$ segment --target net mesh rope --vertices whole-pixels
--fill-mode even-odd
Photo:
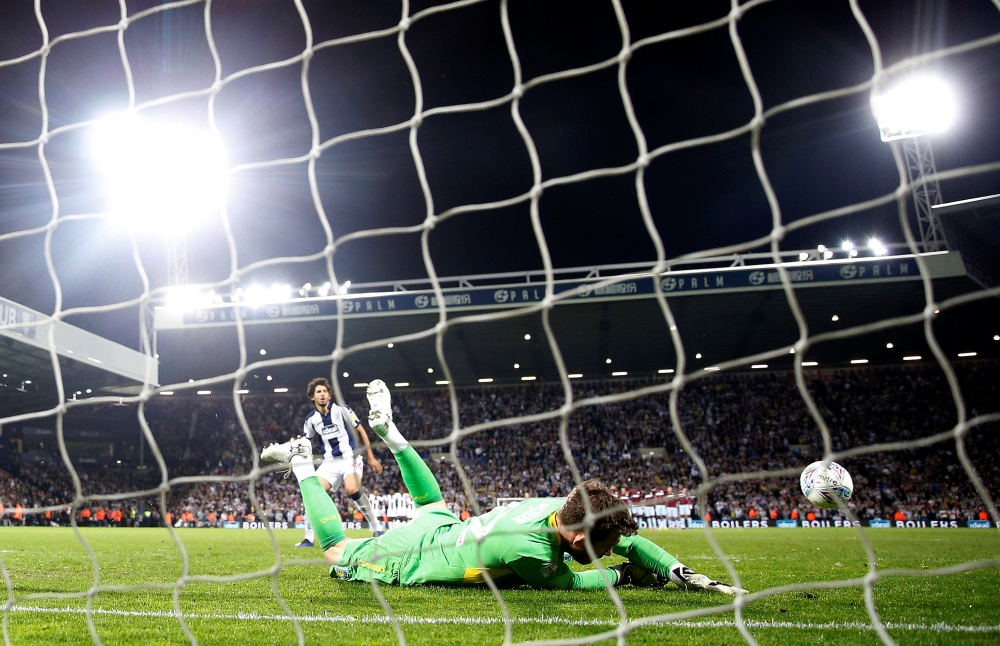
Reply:
[[[883,451],[897,451],[953,441],[959,461],[995,525],[999,520],[996,506],[966,453],[964,439],[970,428],[1000,419],[1000,413],[969,418],[955,371],[936,340],[931,324],[937,311],[1000,295],[1000,289],[985,289],[937,302],[924,260],[917,255],[926,301],[923,312],[811,336],[787,271],[781,263],[779,245],[788,232],[895,202],[908,247],[915,255],[919,249],[905,213],[911,190],[900,145],[891,145],[900,180],[897,189],[880,197],[785,223],[760,150],[760,134],[767,120],[777,114],[846,96],[873,92],[885,77],[928,62],[1000,43],[999,33],[883,66],[880,46],[856,0],[849,6],[870,47],[874,74],[863,83],[797,98],[765,110],[739,35],[740,19],[769,0],[733,1],[729,14],[710,22],[633,41],[620,0],[611,0],[621,37],[620,53],[602,62],[524,80],[509,21],[507,0],[501,0],[499,16],[515,80],[508,94],[485,102],[424,109],[420,73],[407,47],[406,31],[415,21],[484,1],[462,0],[411,14],[407,0],[402,1],[400,22],[391,28],[314,43],[311,23],[301,0],[293,0],[304,30],[306,45],[298,56],[222,75],[222,62],[212,34],[212,0],[180,0],[129,15],[125,0],[119,0],[120,22],[50,38],[39,0],[35,0],[35,13],[43,41],[42,47],[21,57],[0,61],[0,69],[40,59],[38,94],[43,126],[34,140],[0,144],[0,150],[36,148],[52,203],[51,220],[44,226],[0,235],[0,241],[23,236],[44,236],[46,266],[56,294],[53,316],[36,322],[46,334],[60,403],[53,408],[0,419],[2,425],[55,415],[60,454],[75,486],[74,511],[87,503],[157,495],[165,518],[167,493],[176,485],[213,482],[247,482],[251,502],[256,507],[255,483],[275,468],[262,466],[236,390],[249,370],[302,362],[318,363],[333,360],[333,375],[345,356],[387,344],[434,337],[439,364],[448,385],[453,427],[445,439],[413,442],[419,447],[450,442],[449,456],[474,508],[479,511],[471,483],[461,467],[456,445],[465,436],[524,423],[558,419],[561,450],[576,482],[583,480],[569,443],[568,421],[574,410],[668,392],[670,418],[675,436],[704,479],[697,489],[700,508],[705,511],[708,491],[725,483],[798,475],[798,468],[728,474],[713,478],[681,425],[677,398],[684,385],[708,373],[687,373],[684,344],[658,280],[655,295],[678,357],[673,380],[612,394],[576,399],[549,318],[550,310],[571,292],[555,295],[553,265],[540,221],[539,201],[544,189],[610,176],[632,175],[642,218],[656,251],[656,264],[643,275],[656,276],[668,269],[668,259],[646,200],[644,170],[656,157],[749,134],[754,168],[771,210],[772,228],[768,236],[723,248],[707,249],[680,258],[695,259],[739,252],[769,244],[786,300],[798,325],[799,339],[792,345],[718,364],[723,370],[794,353],[795,386],[822,436],[824,460],[838,460]],[[248,362],[244,326],[236,306],[240,362],[235,372],[193,382],[152,387],[148,375],[140,395],[122,400],[137,404],[141,430],[158,464],[163,481],[156,489],[87,496],[66,449],[62,418],[71,407],[117,402],[119,397],[96,397],[81,402],[66,399],[51,322],[76,314],[122,310],[163,295],[163,289],[152,290],[133,239],[133,258],[144,285],[141,297],[105,306],[62,309],[62,293],[50,250],[55,229],[69,220],[108,216],[62,214],[45,149],[53,138],[94,124],[88,121],[50,129],[45,92],[46,61],[52,50],[66,41],[117,32],[121,64],[128,84],[129,108],[139,110],[198,96],[208,96],[210,127],[218,135],[213,104],[222,87],[239,78],[283,67],[300,66],[302,94],[311,130],[311,151],[305,155],[233,166],[232,175],[260,168],[294,164],[307,164],[312,201],[327,238],[323,252],[308,256],[274,258],[239,268],[233,232],[224,206],[222,218],[230,251],[230,277],[203,288],[232,286],[254,269],[285,262],[325,259],[331,284],[338,285],[332,262],[337,248],[354,239],[420,232],[424,263],[437,300],[439,324],[419,332],[343,347],[344,311],[337,318],[337,347],[332,354]],[[953,428],[924,438],[834,451],[830,430],[806,385],[801,361],[811,344],[922,322],[927,342],[947,380],[958,415]],[[625,74],[631,55],[642,47],[721,29],[727,30],[755,111],[751,120],[737,128],[650,149],[633,109]],[[512,311],[447,317],[442,289],[427,244],[432,228],[448,218],[528,202],[531,222],[545,272],[545,299]],[[559,408],[542,413],[460,427],[456,389],[443,350],[444,335],[450,327],[540,313],[546,339],[558,369],[565,400]],[[437,213],[416,137],[425,117],[482,110],[507,104],[531,162],[532,186],[528,192],[495,202],[459,206]],[[535,143],[518,110],[522,96],[536,86],[616,67],[619,95],[639,153],[632,163],[544,179]],[[363,230],[335,239],[319,194],[315,164],[324,152],[342,142],[408,130],[409,145],[425,204],[426,219],[421,225]],[[308,81],[311,58],[320,49],[382,38],[395,38],[412,81],[415,100],[412,118],[394,125],[352,132],[322,141]],[[145,404],[161,390],[195,389],[233,381],[233,401],[240,426],[253,452],[253,467],[247,475],[171,477],[145,417]],[[214,82],[203,90],[174,94],[138,105],[124,37],[127,27],[154,14],[203,3],[204,29],[215,67]],[[639,627],[734,612],[736,626],[747,644],[757,644],[742,610],[754,601],[794,591],[862,587],[870,626],[885,644],[893,644],[874,601],[874,586],[885,576],[934,576],[999,565],[1000,558],[983,559],[936,569],[877,569],[874,552],[864,529],[855,530],[868,559],[865,577],[800,583],[759,590],[698,609],[631,619],[613,586],[607,590],[619,618],[617,624],[587,638],[550,640],[535,643],[579,643],[611,638],[623,644],[629,632]],[[181,576],[170,584],[117,585],[102,581],[97,557],[77,526],[73,513],[73,527],[90,560],[94,583],[82,592],[15,595],[13,582],[0,553],[0,566],[8,594],[2,616],[4,643],[11,643],[8,624],[15,607],[38,599],[86,599],[86,622],[94,644],[103,643],[94,622],[94,599],[99,593],[141,590],[173,590],[173,615],[192,645],[199,642],[186,621],[180,601],[184,587],[194,582],[225,583],[254,578],[270,578],[274,596],[301,644],[306,642],[300,621],[279,592],[278,575],[286,565],[321,564],[319,560],[282,560],[274,532],[267,528],[275,559],[270,568],[228,576],[190,576],[186,547],[169,523],[167,528],[183,562]],[[401,644],[406,642],[402,626],[421,618],[397,617],[376,583],[372,588]],[[936,173],[937,181],[1000,170],[1000,160]],[[705,535],[735,584],[740,587],[739,573],[707,525]],[[512,643],[513,619],[496,584],[486,578],[502,614],[506,643]],[[61,506],[26,509],[25,514],[59,510]],[[333,379],[336,401],[345,402],[337,379]],[[588,511],[583,526],[592,527],[596,516]],[[842,503],[840,511],[853,521],[852,511]],[[593,286],[611,285],[617,279],[608,277]],[[1000,0],[991,1],[1000,12]]]

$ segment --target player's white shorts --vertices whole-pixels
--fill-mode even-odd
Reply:
[[[336,458],[323,461],[316,469],[316,475],[331,484],[331,490],[338,490],[343,482],[345,475],[353,473],[358,475],[359,479],[362,475],[364,466],[363,456],[358,455],[351,459]]]
[[[667,506],[666,510],[667,514],[666,514],[668,518],[678,518],[678,510],[677,506]]]
[[[679,512],[682,517],[687,517],[691,516],[692,510],[692,505],[682,504],[684,505],[679,505]]]

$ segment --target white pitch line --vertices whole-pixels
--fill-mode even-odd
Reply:
[[[869,631],[874,629],[868,622],[833,622],[821,623],[749,620],[744,623],[750,629],[858,630]],[[887,629],[894,630],[933,632],[984,633],[1000,632],[1000,625],[958,625],[941,622],[933,624],[883,622]],[[397,616],[396,621],[401,624],[476,625],[503,625],[503,619],[496,617],[435,617]],[[528,624],[613,627],[619,625],[617,621],[592,619],[575,619],[542,616],[538,617],[520,617],[512,619],[512,624]],[[370,616],[331,615],[330,614],[296,616],[297,621],[307,622],[355,624],[359,623],[390,624],[389,618],[383,615]],[[250,612],[233,614],[211,613],[184,613],[184,619],[290,621],[287,615],[264,615]],[[97,608],[91,614],[122,617],[175,618],[172,611],[133,611]],[[736,624],[734,620],[664,621],[662,622],[671,627],[699,629],[712,628],[734,628]],[[15,613],[85,614],[85,608],[52,608],[25,606],[15,606],[9,611]]]

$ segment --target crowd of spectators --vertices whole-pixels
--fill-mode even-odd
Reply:
[[[295,481],[272,472],[250,482],[254,451],[229,399],[162,397],[146,406],[146,416],[170,478],[203,477],[206,481],[175,483],[166,491],[162,508],[158,491],[164,476],[153,459],[149,469],[79,469],[81,490],[86,495],[138,492],[134,499],[90,502],[83,523],[121,524],[158,524],[165,508],[168,523],[212,526],[228,520],[294,521],[304,514]],[[560,418],[521,423],[519,417],[558,410],[564,397],[558,385],[459,389],[457,401],[459,429],[490,421],[501,425],[453,437],[452,407],[446,390],[396,390],[393,394],[394,415],[400,428],[431,464],[448,504],[458,512],[490,509],[499,498],[566,495],[575,481],[560,438]],[[686,386],[678,399],[681,428],[706,465],[709,476],[802,467],[820,457],[824,441],[789,373],[715,375]],[[566,439],[581,478],[597,477],[642,501],[646,493],[670,487],[694,490],[704,477],[684,450],[670,421],[667,392],[577,409],[567,420]],[[829,427],[833,450],[921,438],[952,429],[957,420],[957,411],[942,372],[933,368],[860,369],[810,374],[807,385]],[[979,517],[985,508],[957,457],[952,439],[923,448],[861,455],[841,461],[854,477],[855,493],[850,504],[859,517],[954,520]],[[840,512],[815,509],[799,492],[797,478],[787,476],[729,482],[710,489],[707,500],[712,518],[830,518]],[[12,460],[0,474],[0,503],[6,507],[5,522],[12,522],[15,507],[61,506],[74,498],[75,486],[62,463],[36,464]],[[297,435],[312,404],[300,394],[246,397],[241,406],[256,448]],[[959,377],[969,418],[1000,410],[997,367],[981,363],[960,368]],[[995,496],[1000,484],[996,424],[973,427],[965,438],[968,453],[988,491]],[[392,457],[372,435],[373,444],[385,468],[381,477],[366,469],[363,484],[372,493],[391,494],[404,489]],[[628,392],[628,385],[612,382],[575,384],[575,399]],[[364,421],[368,406],[360,389],[348,393],[348,402]],[[19,522],[65,522],[65,512],[44,517],[21,514]],[[342,514],[353,519],[355,510],[337,495]],[[663,448],[652,457],[642,457],[648,448]]]

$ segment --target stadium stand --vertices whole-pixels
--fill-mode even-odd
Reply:
[[[726,374],[697,381],[682,392],[679,406],[683,427],[710,469],[710,475],[805,466],[821,452],[819,437],[788,372]],[[666,394],[580,410],[571,417],[568,431],[573,451],[584,478],[599,477],[615,485],[636,504],[659,502],[665,487],[694,489],[702,478],[671,430]],[[928,436],[951,428],[956,416],[946,381],[936,368],[909,367],[812,372],[807,383],[831,428],[835,450]],[[978,517],[983,508],[949,441],[918,450],[873,453],[844,461],[857,485],[850,506],[860,518],[904,518],[908,520],[961,520]],[[567,494],[574,481],[558,444],[558,421],[519,424],[465,436],[456,447],[481,509],[493,508],[498,498]],[[239,475],[249,472],[251,451],[228,398],[157,398],[145,413],[172,477],[190,475]],[[227,520],[292,520],[303,513],[297,487],[273,472],[256,485],[259,508],[252,507],[246,482],[175,485],[168,494],[168,520],[179,525],[219,525]],[[814,508],[799,494],[796,478],[773,478],[761,481],[733,482],[711,490],[708,510],[715,519],[838,517],[839,511]],[[7,511],[3,522],[12,523],[15,506],[57,505],[72,498],[73,485],[62,463],[28,463],[12,458],[0,472],[0,502]],[[459,416],[462,426],[551,410],[562,398],[556,385],[458,389]],[[450,407],[446,390],[403,390],[395,394],[396,415],[414,440],[424,440],[424,457],[441,457],[449,443],[432,444],[450,433]],[[302,395],[246,396],[242,406],[258,447],[297,434],[311,405]],[[148,491],[160,485],[160,470],[80,467],[84,494]],[[996,364],[980,362],[962,365],[958,373],[971,416],[1000,409]],[[156,496],[146,495],[89,510],[83,524],[95,524],[100,509],[104,524],[161,524]],[[982,425],[967,436],[969,455],[992,494],[1000,488],[1000,465],[993,459],[999,447],[994,425]],[[472,508],[451,460],[431,460],[449,505],[458,512]],[[384,474],[365,473],[364,483],[369,492],[390,493],[403,489],[395,463],[383,452]],[[576,397],[615,392],[626,386],[619,382],[576,383]],[[68,523],[66,513],[47,518],[27,516],[21,523]],[[351,392],[348,402],[364,416],[367,410],[361,392]],[[640,448],[662,447],[662,457],[640,457]],[[354,517],[347,500],[337,500],[346,518]]]

